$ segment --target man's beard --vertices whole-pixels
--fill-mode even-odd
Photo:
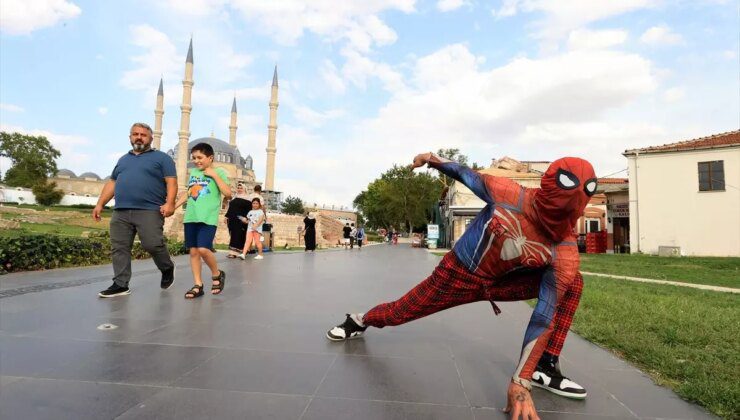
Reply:
[[[151,146],[151,144],[146,144],[139,142],[131,142],[133,150],[137,152],[143,152],[149,150]]]

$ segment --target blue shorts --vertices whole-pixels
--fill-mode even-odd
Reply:
[[[212,225],[208,225],[204,223],[184,223],[185,248],[202,248],[213,249],[213,241],[216,233],[217,227]]]

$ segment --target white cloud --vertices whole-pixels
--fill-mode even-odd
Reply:
[[[16,105],[10,104],[0,103],[0,111],[13,112],[25,112],[24,108],[21,107]]]
[[[4,33],[15,35],[29,34],[35,30],[55,25],[57,22],[74,18],[81,13],[81,9],[72,2],[64,0],[4,0],[0,2],[0,30]]]
[[[101,115],[106,115],[108,112],[108,108],[106,107],[99,107],[98,109],[98,113]]]
[[[666,25],[660,25],[649,28],[641,35],[640,40],[642,43],[654,46],[658,46],[679,45],[684,43],[682,36],[674,32]]]
[[[677,102],[685,97],[685,90],[681,87],[674,87],[666,90],[663,94],[663,99],[667,102]]]
[[[350,49],[346,49],[341,53],[346,59],[346,63],[343,65],[341,73],[344,78],[360,89],[365,90],[369,78],[378,78],[383,84],[384,89],[391,91],[396,91],[404,89],[403,77],[388,64],[374,61],[354,50]]]
[[[733,50],[724,50],[722,54],[724,58],[732,60],[736,59],[738,55],[737,56],[737,52]]]
[[[167,0],[167,7],[168,9],[179,13],[196,16],[204,16],[218,12],[223,5],[228,2],[225,0]]]
[[[323,112],[317,111],[309,107],[301,105],[292,105],[293,112],[293,116],[301,123],[309,127],[318,127],[322,126],[327,122],[341,117],[345,115],[345,111],[341,109],[331,109]]]
[[[319,71],[320,76],[322,79],[332,92],[342,94],[346,91],[346,85],[334,63],[329,60],[324,60],[321,65]]]
[[[470,6],[469,2],[465,0],[438,0],[436,6],[439,11],[443,12],[447,12],[456,10],[464,6]]]
[[[13,132],[17,132],[28,135],[46,137],[54,147],[60,151],[61,155],[57,162],[58,169],[66,168],[78,172],[82,169],[87,172],[89,166],[94,162],[93,156],[87,152],[90,151],[93,144],[89,139],[81,135],[69,134],[60,134],[40,129],[33,129],[29,130],[19,126],[0,124],[0,131]]]
[[[337,2],[328,0],[305,1],[295,0],[268,2],[261,0],[189,0],[181,4],[177,1],[171,0],[172,9],[188,15],[217,15],[234,12],[250,26],[271,37],[279,44],[293,45],[307,32],[330,44],[339,44],[341,53],[347,59],[339,71],[325,61],[320,69],[320,75],[332,92],[343,93],[349,84],[364,89],[369,78],[379,78],[387,90],[397,88],[401,85],[399,75],[389,65],[372,59],[370,55],[374,48],[394,44],[397,40],[398,34],[380,18],[380,14],[395,11],[414,13],[416,0],[388,0]]]
[[[637,120],[612,120],[609,115],[656,92],[657,83],[652,64],[638,55],[609,50],[579,50],[539,59],[517,58],[495,68],[484,68],[484,61],[462,44],[454,44],[416,59],[410,69],[411,74],[403,90],[393,91],[391,99],[372,118],[352,123],[354,129],[342,139],[312,133],[304,123],[301,129],[278,129],[278,152],[280,188],[309,200],[348,204],[372,180],[395,163],[407,165],[416,153],[446,147],[458,147],[475,162],[488,164],[491,157],[509,155],[523,159],[552,159],[568,154],[576,154],[593,161],[600,173],[622,169],[623,159],[620,154],[628,143],[666,138],[660,127]],[[359,156],[363,171],[347,172],[338,178],[336,169]],[[311,170],[293,173],[289,170],[311,161]],[[325,149],[314,147],[320,142],[331,144],[332,155],[327,157]]]
[[[659,0],[632,0],[610,1],[575,0],[504,0],[502,7],[498,12],[494,11],[494,16],[503,17],[513,16],[520,12],[525,13],[543,13],[544,17],[533,22],[534,31],[533,36],[543,42],[543,46],[550,49],[573,30],[585,27],[591,23],[645,8],[653,7]]]
[[[95,57],[96,60],[102,60],[104,59],[104,55],[102,54],[97,54]]]
[[[501,8],[498,11],[494,9],[491,11],[494,16],[498,18],[513,16],[517,14],[517,10],[519,6],[520,0],[503,0]]]
[[[131,57],[130,58],[134,65],[133,69],[126,71],[119,82],[123,87],[133,90],[156,89],[157,83],[161,77],[172,80],[180,76],[184,68],[185,56],[177,54],[177,49],[167,35],[148,25],[134,25],[129,28],[131,35],[131,43],[144,50],[143,54]]]
[[[570,32],[568,39],[568,46],[570,50],[583,49],[598,49],[607,48],[623,44],[627,40],[628,36],[627,31],[621,30],[603,30],[595,31],[583,29],[577,29]]]

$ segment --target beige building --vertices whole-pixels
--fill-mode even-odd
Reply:
[[[60,169],[54,177],[49,180],[56,183],[58,189],[62,190],[65,194],[75,196],[94,197],[98,197],[104,185],[110,177],[101,178],[97,174],[90,172],[81,173],[78,177],[73,171],[66,169]]]
[[[631,252],[655,254],[710,256],[740,256],[740,131],[734,131],[681,142],[625,151],[624,156],[628,158],[629,178],[629,207]]]

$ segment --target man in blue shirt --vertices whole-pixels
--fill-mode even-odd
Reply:
[[[106,298],[130,294],[129,283],[131,276],[131,254],[134,238],[137,233],[144,249],[151,254],[156,265],[162,273],[161,288],[168,289],[174,281],[174,264],[169,255],[164,239],[163,230],[164,218],[173,215],[177,188],[176,168],[174,162],[167,154],[151,148],[152,130],[148,124],[136,123],[131,128],[129,138],[133,149],[120,158],[111,175],[110,179],[104,186],[92,215],[96,221],[100,221],[103,206],[115,197],[115,208],[110,224],[110,234],[112,249],[112,263],[114,272],[113,283],[109,288],[100,292],[99,297]]]

